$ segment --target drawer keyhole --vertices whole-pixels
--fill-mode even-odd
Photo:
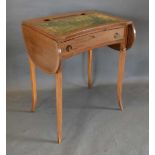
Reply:
[[[120,35],[117,31],[114,35],[114,39],[119,39],[120,37]]]
[[[68,52],[72,50],[72,46],[71,45],[67,45],[66,48],[67,53]]]

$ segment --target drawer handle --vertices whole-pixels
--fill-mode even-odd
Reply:
[[[67,53],[68,52],[72,50],[72,46],[71,45],[67,45],[66,48]]]
[[[114,35],[114,39],[120,39],[120,35],[117,31]]]
[[[91,38],[95,38],[95,36],[93,35],[90,36]]]

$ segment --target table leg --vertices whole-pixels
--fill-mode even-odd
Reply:
[[[62,139],[62,72],[60,69],[56,74],[56,105],[57,121],[57,139],[59,144],[61,143]]]
[[[92,63],[92,50],[89,50],[88,53],[88,88],[91,88],[92,86],[92,68],[93,70]]]
[[[37,91],[36,80],[35,65],[29,57],[30,70],[30,74],[32,86],[32,107],[31,111],[34,112],[36,107],[37,97]]]
[[[125,48],[121,50],[120,49],[119,56],[119,60],[118,71],[117,86],[117,97],[119,106],[121,111],[123,111],[122,98],[122,85],[124,70],[125,63],[126,53],[126,49]]]

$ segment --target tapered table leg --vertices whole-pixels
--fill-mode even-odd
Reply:
[[[88,88],[91,88],[92,86],[92,69],[93,71],[92,62],[92,50],[89,50],[88,53]]]
[[[126,53],[126,49],[125,48],[121,50],[120,49],[119,56],[119,60],[118,71],[117,86],[117,94],[118,104],[120,108],[121,111],[123,111],[122,98],[122,85],[123,79],[124,69],[125,63]]]
[[[62,139],[62,72],[60,69],[56,74],[56,105],[57,121],[57,139],[59,144],[61,143]]]
[[[37,91],[36,80],[35,65],[29,57],[30,70],[30,74],[32,87],[32,107],[31,111],[34,112],[36,107],[37,97]]]

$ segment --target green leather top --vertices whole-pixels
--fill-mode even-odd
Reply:
[[[74,32],[88,28],[95,27],[100,25],[109,24],[115,23],[121,21],[118,18],[112,17],[99,12],[93,12],[95,13],[85,14],[77,15],[73,16],[69,16],[64,18],[50,19],[50,18],[45,21],[41,22],[42,23],[37,23],[36,27],[37,26],[42,27],[44,29],[45,29],[50,32],[50,31],[57,35],[64,35],[69,34],[73,32]]]

